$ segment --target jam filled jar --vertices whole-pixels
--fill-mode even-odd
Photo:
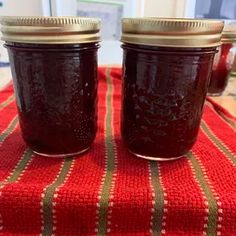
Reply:
[[[9,55],[20,125],[23,138],[28,146],[36,153],[43,156],[60,157],[73,156],[84,152],[89,149],[95,138],[97,127],[97,53],[100,39],[99,33],[100,29],[100,20],[91,18],[67,17],[1,17],[3,39]]]
[[[224,91],[227,85],[230,72],[231,71],[234,59],[234,54],[232,50],[236,41],[236,29],[235,25],[226,25],[222,33],[222,40],[221,38],[222,43],[223,44],[218,47],[218,51],[216,54],[214,59],[211,77],[210,82],[208,89],[208,95],[211,96],[220,96]]]
[[[216,48],[220,43],[221,33],[223,26],[223,22],[207,20],[173,19],[151,18],[125,18],[122,22],[122,47],[124,52],[123,57],[121,131],[122,139],[128,150],[136,156],[152,160],[171,160],[179,158],[190,150],[196,140],[201,118],[214,56],[216,52]]]

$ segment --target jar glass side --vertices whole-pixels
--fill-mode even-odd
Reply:
[[[129,151],[144,158],[158,160],[166,160],[175,159],[187,153],[196,141],[201,118],[214,56],[217,48],[171,48],[146,46],[127,44],[123,44],[123,81],[121,125],[121,132],[123,140]]]
[[[8,50],[13,79],[20,124],[22,132],[23,138],[30,148],[37,153],[48,156],[63,156],[72,155],[83,152],[91,146],[96,134],[97,124],[97,50],[99,46],[97,43],[81,44],[51,44],[34,44],[5,42]]]

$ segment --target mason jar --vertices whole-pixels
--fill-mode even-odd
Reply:
[[[67,17],[1,17],[2,29],[2,38],[8,51],[18,112],[19,120],[23,138],[28,146],[37,154],[44,156],[57,157],[75,156],[88,150],[95,138],[97,126],[97,51],[99,47],[100,35],[99,37],[100,25],[100,20],[91,18]]]
[[[224,24],[220,21],[214,20],[178,19],[152,18],[125,18],[122,22],[122,44],[123,52],[122,98],[121,131],[123,142],[130,152],[137,156],[151,160],[173,160],[181,157],[189,151],[196,141],[202,114],[204,102],[206,97],[213,60],[217,48],[220,44],[221,32]]]
[[[228,83],[229,76],[233,65],[234,59],[234,53],[233,51],[234,45],[236,41],[236,28],[235,24],[233,25],[226,25],[223,30],[222,35],[222,40],[221,38],[222,43],[223,44],[218,47],[218,51],[216,54],[214,59],[211,77],[210,82],[208,89],[208,95],[211,96],[221,96],[224,91]]]

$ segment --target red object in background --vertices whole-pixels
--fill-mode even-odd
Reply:
[[[62,157],[76,154],[86,151],[91,145],[95,138],[97,127],[97,52],[98,44],[94,43],[86,44],[52,45],[13,43],[7,42],[6,46],[8,50],[12,73],[21,128],[24,140],[31,149],[39,154],[49,156],[56,156],[61,155]]]
[[[233,62],[233,57],[230,53],[231,48],[233,47],[233,43],[224,43],[219,47],[219,51],[215,56],[210,82],[208,89],[208,95],[213,96],[219,96],[222,94],[226,87],[228,82],[228,78]]]

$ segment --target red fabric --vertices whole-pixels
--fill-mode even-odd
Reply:
[[[5,87],[4,86],[4,91],[5,92],[1,93],[0,102],[0,104],[6,100],[8,100],[6,99],[10,96],[8,95],[11,94],[13,89],[12,83],[11,83]]]
[[[228,118],[233,120],[236,121],[236,117],[232,116],[226,109],[218,105],[212,98],[208,97],[207,100],[208,101],[209,101],[214,108],[216,112],[220,113],[225,114]]]
[[[89,152],[79,157],[71,159],[55,159],[36,156],[26,146],[21,137],[19,125],[12,123],[16,115],[16,109],[15,102],[3,103],[13,94],[12,85],[0,92],[0,235],[113,235],[117,236],[126,235],[156,235],[187,236],[215,235],[232,236],[236,235],[236,139],[235,118],[216,103],[210,99],[206,102],[202,124],[197,141],[190,153],[181,159],[171,162],[159,163],[148,161],[132,156],[123,145],[120,136],[120,130],[121,68],[99,68],[98,134],[95,141]]]

